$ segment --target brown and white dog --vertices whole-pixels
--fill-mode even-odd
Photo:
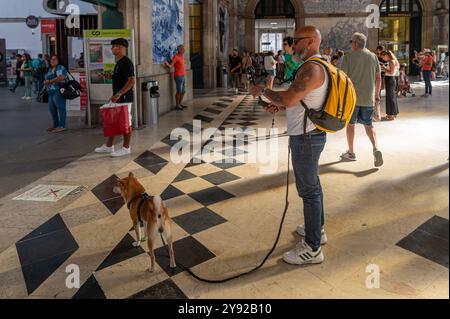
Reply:
[[[144,232],[142,235],[139,219],[138,208],[141,201],[142,195],[146,194],[144,188],[132,174],[131,172],[128,177],[117,181],[117,185],[114,189],[114,192],[121,195],[129,207],[130,216],[133,223],[136,234],[136,241],[132,245],[138,248],[143,241],[147,240],[151,261],[150,272],[154,272],[155,263],[154,244],[158,234],[162,234],[169,247],[170,263],[170,268],[176,268],[176,264],[173,247],[172,226],[172,222],[168,214],[168,210],[164,202],[160,196],[151,197],[142,203],[140,211],[140,216],[143,223]]]

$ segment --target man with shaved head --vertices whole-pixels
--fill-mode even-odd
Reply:
[[[327,139],[326,133],[317,129],[313,123],[307,118],[305,108],[301,105],[302,100],[310,109],[321,110],[327,97],[327,90],[330,79],[325,67],[316,62],[307,60],[320,56],[321,33],[315,26],[306,26],[297,31],[294,38],[294,49],[296,61],[306,61],[299,70],[290,88],[286,91],[277,91],[255,86],[252,92],[254,96],[264,96],[272,102],[267,109],[270,113],[275,113],[282,109],[286,111],[288,131],[293,165],[298,193],[303,200],[305,225],[297,227],[297,231],[304,239],[290,251],[284,254],[283,258],[285,262],[298,265],[323,263],[324,257],[321,247],[327,240],[324,230],[324,213],[323,194],[318,173],[318,163]]]

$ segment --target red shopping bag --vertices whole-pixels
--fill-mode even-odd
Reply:
[[[118,104],[113,106],[103,107],[100,110],[100,117],[103,124],[104,136],[106,137],[110,137],[127,134],[131,133],[129,106],[126,104],[122,105]]]

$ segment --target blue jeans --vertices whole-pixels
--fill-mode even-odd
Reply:
[[[42,90],[43,86],[44,79],[43,76],[39,76],[34,78],[35,82],[35,92],[38,93]]]
[[[26,76],[24,77],[25,81],[25,96],[28,97],[32,97],[32,93],[31,82],[32,80],[31,76]]]
[[[185,86],[186,88],[186,80],[184,76],[179,76],[175,78],[176,85],[176,89],[177,93],[182,94],[184,94],[186,91]]]
[[[12,87],[11,88],[12,92],[16,92],[15,91],[20,84],[21,86],[22,81],[23,82],[21,78],[20,79],[20,75],[16,75],[16,78],[14,83]]]
[[[49,110],[51,114],[53,122],[53,128],[59,128],[57,127],[66,128],[66,119],[67,115],[66,110],[66,101],[62,95],[58,92],[54,93],[49,94]]]
[[[312,135],[290,136],[290,145],[292,156],[292,160],[298,194],[303,200],[306,239],[306,243],[315,251],[321,247],[321,232],[325,222],[324,213],[324,204],[322,188],[318,174],[319,159],[326,143],[327,137],[325,133],[318,135]]]
[[[432,76],[432,71],[423,71],[423,75],[425,83],[426,94],[432,94],[432,82],[431,84]]]

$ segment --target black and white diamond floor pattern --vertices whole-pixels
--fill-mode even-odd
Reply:
[[[243,147],[252,141],[239,142],[240,136],[234,136],[224,145],[212,150],[216,153],[225,154],[227,162],[209,162],[192,160],[174,179],[162,194],[163,199],[169,201],[183,199],[196,204],[195,209],[187,209],[173,217],[174,226],[179,227],[181,235],[174,239],[174,247],[177,260],[186,267],[194,267],[216,257],[205,244],[198,241],[194,235],[210,230],[228,221],[211,207],[215,204],[232,199],[236,196],[225,190],[222,186],[242,179],[233,168],[245,165],[236,158],[246,153]],[[80,248],[61,216],[57,214],[15,244],[27,292],[31,294]],[[135,261],[149,260],[146,244],[138,248],[131,246],[135,239],[134,229],[130,229],[104,259],[73,296],[74,299],[106,299],[108,295],[107,285],[104,281],[106,276],[116,267]],[[434,217],[399,242],[397,245],[412,252],[448,268],[448,220]],[[179,286],[171,278],[184,271],[180,268],[170,269],[167,249],[160,244],[155,251],[157,264],[162,274],[159,281],[122,298],[141,299],[157,299],[188,298]],[[260,118],[265,114],[254,98],[246,97],[241,103],[223,122],[219,129],[222,135],[227,128],[253,129],[257,125]],[[119,176],[112,175],[92,189],[92,194],[114,215],[124,206],[123,199],[111,191]],[[134,169],[147,170],[149,174],[158,174],[170,163],[161,156],[149,150],[140,155],[133,161]],[[226,109],[233,100],[221,99],[195,117],[210,123]],[[174,145],[169,136],[160,141],[168,146]],[[182,126],[192,132],[192,124],[187,123]],[[203,149],[214,141],[210,140],[203,145]]]
[[[184,196],[201,207],[194,210],[183,212],[172,218],[173,222],[185,232],[186,236],[175,240],[174,247],[177,260],[186,267],[194,267],[216,257],[208,248],[192,236],[227,222],[227,220],[211,209],[211,205],[231,199],[236,196],[220,188],[224,184],[239,180],[241,177],[227,170],[246,164],[235,159],[235,156],[243,155],[247,152],[239,146],[238,137],[232,137],[230,142],[214,151],[228,159],[225,163],[218,161],[207,163],[201,160],[197,162],[192,159],[161,195],[164,200],[176,199]],[[17,250],[26,286],[29,294],[36,290],[41,284],[79,248],[69,229],[58,214],[15,244]],[[96,270],[85,282],[73,297],[75,299],[105,299],[108,294],[102,287],[102,274],[111,268],[147,255],[146,247],[131,247],[134,240],[134,231],[130,230],[117,244],[99,265]],[[165,280],[127,297],[139,299],[146,298],[188,298],[171,278],[184,270],[180,268],[170,270],[166,247],[160,247],[155,250],[157,264],[165,272]],[[239,128],[246,129],[256,126],[263,111],[251,97],[246,97],[218,129],[221,135],[226,128]],[[123,199],[112,191],[118,179],[118,175],[112,175],[92,189],[93,194],[114,216],[124,205]],[[151,175],[156,175],[170,163],[161,156],[151,151],[146,151],[133,160],[134,169],[145,170]],[[210,123],[220,116],[234,100],[228,99],[221,99],[193,118]],[[179,142],[171,140],[169,136],[160,141],[169,147]],[[192,132],[194,128],[190,122],[181,126]],[[201,188],[191,188],[197,181]]]

